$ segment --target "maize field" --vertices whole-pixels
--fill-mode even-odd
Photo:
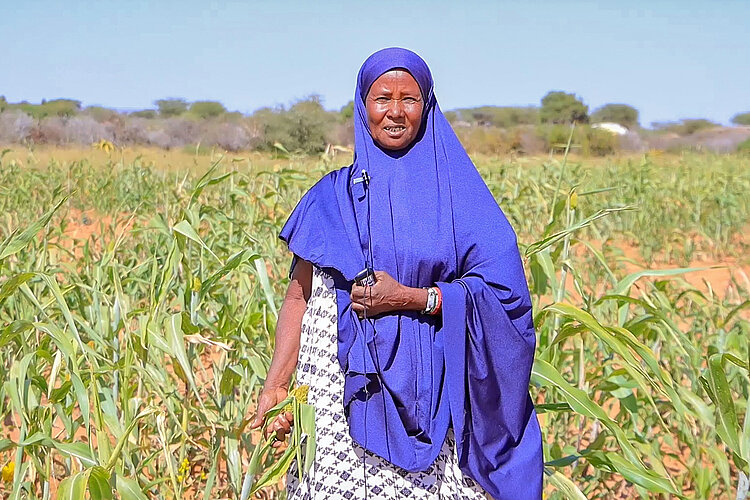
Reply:
[[[277,313],[288,282],[289,254],[277,234],[300,197],[322,174],[347,162],[349,158],[259,154],[221,155],[214,153],[172,155],[136,150],[31,151],[20,147],[0,155],[0,499],[236,499],[249,497],[249,463],[262,438],[247,425],[270,363]],[[748,407],[750,348],[750,288],[747,232],[750,226],[750,159],[746,156],[691,153],[678,156],[653,154],[609,159],[476,157],[475,163],[518,234],[535,308],[537,351],[530,388],[543,427],[546,499],[692,498],[746,499],[750,483],[750,414]],[[283,498],[281,451],[255,456],[264,482],[253,498]],[[723,272],[721,284],[705,278]]]

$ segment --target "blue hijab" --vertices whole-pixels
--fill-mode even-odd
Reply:
[[[541,499],[543,465],[540,430],[528,388],[535,347],[531,302],[514,232],[441,111],[434,96],[432,76],[425,62],[416,53],[396,47],[377,51],[366,60],[359,72],[355,97],[355,157],[352,165],[327,174],[303,196],[279,235],[295,255],[328,271],[335,279],[338,314],[338,360],[345,376],[344,406],[352,438],[368,450],[409,471],[424,471],[436,460],[450,426],[454,428],[460,468],[497,499]],[[365,104],[366,93],[378,77],[392,69],[405,69],[416,79],[425,105],[419,135],[407,149],[395,153],[380,148],[370,135]],[[352,309],[349,296],[353,278],[369,263],[410,287],[439,286],[443,295],[442,318],[404,311],[361,321]],[[365,169],[369,173],[370,183],[360,182]]]

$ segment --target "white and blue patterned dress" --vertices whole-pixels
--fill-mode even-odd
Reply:
[[[287,476],[287,498],[291,500],[346,499],[356,500],[427,499],[470,500],[487,498],[483,489],[470,478],[463,475],[458,466],[453,434],[451,429],[435,462],[426,471],[411,473],[364,449],[352,441],[344,413],[343,402],[344,377],[337,359],[337,310],[333,278],[314,266],[311,295],[302,322],[300,351],[297,368],[297,383],[309,385],[308,402],[315,406],[317,447],[315,462],[300,484],[297,477],[297,463],[293,463]]]

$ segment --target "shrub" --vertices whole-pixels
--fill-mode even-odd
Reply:
[[[606,104],[593,112],[590,119],[595,122],[614,122],[631,129],[637,128],[639,124],[639,111],[633,107],[626,104]]]
[[[251,126],[258,134],[257,148],[273,151],[275,143],[280,143],[287,149],[291,151],[300,151],[309,153],[320,152],[324,150],[329,138],[328,130],[335,117],[324,109],[318,96],[313,95],[306,99],[298,101],[287,110],[281,107],[275,109],[269,108],[263,108],[255,112],[251,118]]]
[[[165,117],[172,117],[181,115],[187,110],[188,106],[187,102],[183,99],[179,98],[168,98],[155,101],[154,103],[157,107],[160,116]]]
[[[564,124],[574,122],[586,123],[588,120],[588,106],[586,105],[572,93],[567,93],[560,91],[550,91],[541,99],[540,119],[542,123]]]
[[[26,140],[34,124],[34,118],[19,110],[14,110],[0,113],[0,143],[19,143]]]
[[[340,114],[342,118],[346,120],[351,119],[353,118],[354,114],[354,102],[355,101],[351,100],[349,102],[340,109]]]
[[[131,116],[149,119],[154,119],[157,115],[157,114],[156,110],[148,109],[144,109],[146,110],[141,110],[130,113]]]
[[[678,122],[656,122],[652,123],[652,127],[658,131],[675,133],[679,135],[689,135],[702,130],[719,126],[718,124],[706,119],[684,119]]]
[[[746,154],[750,155],[750,138],[749,138],[740,143],[737,147],[737,152],[739,153]]]
[[[618,136],[604,130],[586,127],[581,129],[582,133],[579,135],[582,153],[585,155],[598,156],[605,156],[616,153],[618,146]]]
[[[251,137],[242,125],[234,123],[213,123],[208,125],[202,143],[209,145],[214,145],[226,150],[234,152],[249,149]]]
[[[105,122],[115,120],[121,115],[117,111],[107,108],[99,106],[89,106],[84,109],[84,113],[92,118],[98,122]]]
[[[497,127],[462,127],[455,130],[464,148],[474,153],[489,154],[493,155],[506,154],[512,149],[511,140],[506,131]]]
[[[750,112],[740,113],[732,117],[731,122],[736,125],[750,126]]]
[[[68,119],[63,125],[63,133],[62,140],[66,143],[89,144],[103,140],[112,141],[114,138],[112,131],[105,125],[99,122],[92,117],[88,116],[79,116]]]
[[[190,105],[189,111],[193,115],[199,118],[204,119],[218,117],[226,112],[226,108],[220,102],[212,101],[196,101]]]
[[[448,113],[452,114],[448,121],[461,120],[475,125],[494,126],[504,128],[509,128],[521,125],[533,125],[539,122],[539,109],[533,106],[525,107],[520,107],[482,106],[482,107],[458,109],[454,112],[449,112],[445,114],[448,118]]]

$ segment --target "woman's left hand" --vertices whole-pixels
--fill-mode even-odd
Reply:
[[[410,288],[399,283],[385,271],[374,271],[376,283],[371,286],[353,285],[350,296],[352,303],[352,309],[362,318],[366,313],[368,317],[399,310],[410,309],[414,298]]]

